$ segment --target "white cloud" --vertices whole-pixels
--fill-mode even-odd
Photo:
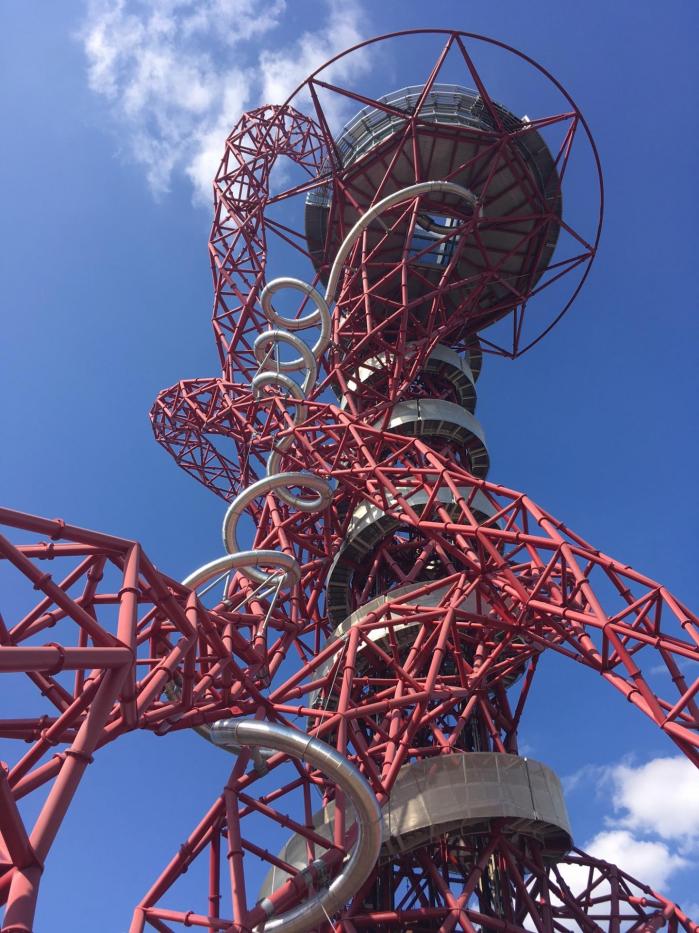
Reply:
[[[667,840],[674,840],[688,846],[699,845],[699,774],[693,764],[682,756],[656,758],[637,766],[630,758],[614,765],[586,765],[577,771],[561,779],[566,795],[584,790],[588,797],[593,795],[597,801],[605,800],[612,806],[614,813],[606,818],[608,826],[625,828],[638,833],[655,834]]]
[[[588,852],[598,858],[616,865],[633,877],[661,892],[667,888],[668,879],[679,869],[689,867],[689,862],[679,854],[672,852],[664,842],[639,839],[626,829],[615,829],[601,832],[587,843],[586,848]]]
[[[683,756],[657,758],[638,765],[628,761],[609,766],[586,766],[563,781],[568,793],[584,790],[588,803],[594,795],[596,808],[605,797],[614,812],[604,818],[605,828],[586,842],[582,847],[593,856],[616,865],[633,877],[672,898],[669,887],[676,874],[684,869],[697,869],[695,858],[699,845],[699,776],[694,766]],[[587,884],[587,870],[575,865],[562,866],[562,874],[571,888],[577,893]],[[608,894],[609,886],[605,883],[599,887],[599,894]],[[696,905],[687,906],[689,917],[696,915]]]
[[[212,180],[228,133],[243,111],[260,103],[281,103],[306,74],[338,51],[359,41],[362,10],[354,1],[325,0],[325,15],[319,27],[279,47],[280,26],[287,8],[287,0],[191,0],[91,0],[80,35],[87,61],[89,86],[109,103],[110,113],[122,141],[124,154],[144,168],[150,187],[156,196],[168,191],[174,172],[182,172],[191,180],[197,198],[209,204]],[[339,67],[334,77],[349,77],[348,69],[364,68],[362,55]],[[275,31],[276,51],[259,51],[259,42]]]
[[[600,832],[587,842],[583,848],[589,855],[616,866],[636,880],[663,894],[669,895],[668,885],[678,870],[692,867],[691,862],[661,841],[640,839],[627,830],[613,829]],[[560,864],[559,870],[567,885],[576,896],[585,890],[589,882],[589,867],[575,864]],[[595,897],[608,897],[612,891],[608,881],[598,881],[595,875]]]
[[[352,47],[361,40],[360,21],[363,12],[357,5],[340,0],[329,0],[330,18],[327,30],[315,32],[305,32],[291,48],[276,51],[264,50],[260,56],[260,65],[263,76],[262,97],[265,101],[282,101],[290,95],[301,82],[324,62],[342,50]],[[368,55],[361,51],[340,60],[328,69],[322,77],[327,81],[342,81],[368,67]],[[329,104],[331,122],[342,116],[345,110],[338,97],[330,98],[326,97],[322,103]]]
[[[678,757],[657,758],[637,767],[627,764],[619,764],[609,771],[613,787],[613,803],[619,825],[637,832],[651,832],[667,840],[678,840],[690,845],[699,835],[699,777],[696,769],[686,758]]]

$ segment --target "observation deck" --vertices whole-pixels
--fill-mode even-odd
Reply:
[[[408,296],[417,317],[428,315],[420,300],[427,302],[438,285],[445,311],[454,311],[468,302],[479,314],[481,328],[507,313],[535,284],[549,264],[557,242],[561,212],[560,183],[555,162],[541,134],[528,123],[497,103],[491,112],[476,91],[454,85],[435,84],[414,116],[423,88],[407,87],[378,99],[379,106],[365,107],[349,122],[335,143],[335,160],[341,163],[344,191],[341,197],[329,184],[312,190],[306,198],[305,232],[311,259],[324,279],[346,231],[350,229],[378,194],[384,197],[414,182],[446,178],[472,192],[472,202],[461,201],[449,194],[436,194],[426,201],[408,238],[407,254],[414,273],[408,284]],[[365,247],[367,284],[373,293],[376,314],[383,301],[386,315],[395,305],[401,283],[386,271],[400,265],[406,251],[406,226],[374,224],[367,230]],[[414,135],[404,132],[412,119],[415,125]]]
[[[571,828],[559,779],[551,769],[538,761],[504,753],[473,752],[427,759],[406,765],[401,769],[388,801],[382,809],[382,844],[380,861],[388,861],[444,836],[453,847],[453,855],[458,859],[458,843],[465,837],[489,832],[494,821],[501,821],[501,830],[505,836],[531,838],[541,844],[544,859],[554,860],[565,854],[572,846]],[[294,834],[277,856],[298,871],[304,869],[308,862],[308,839]],[[333,840],[334,804],[330,804],[313,816],[314,831],[324,839]],[[275,866],[269,870],[258,895],[262,899],[289,878],[289,874]],[[353,818],[348,814],[348,826]]]

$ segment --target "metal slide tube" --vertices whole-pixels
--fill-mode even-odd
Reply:
[[[343,241],[334,260],[329,276],[325,295],[326,303],[331,303],[334,299],[343,264],[356,240],[373,220],[386,210],[405,200],[432,192],[449,193],[466,200],[473,208],[477,207],[478,201],[475,195],[468,189],[453,182],[436,180],[417,183],[406,187],[390,194],[368,209],[353,226]]]
[[[318,360],[330,340],[330,315],[326,301],[313,287],[297,279],[285,277],[273,280],[263,290],[260,301],[269,322],[284,327],[267,330],[256,338],[253,349],[259,365],[258,372],[251,382],[254,396],[264,401],[263,388],[272,385],[286,391],[296,404],[294,424],[306,418],[307,410],[303,403],[317,380]],[[229,506],[223,521],[224,546],[234,560],[228,562],[226,556],[205,565],[188,577],[199,585],[220,570],[230,568],[241,570],[248,578],[258,583],[279,582],[279,569],[282,573],[280,588],[290,588],[300,581],[300,567],[292,555],[266,550],[241,550],[237,537],[237,524],[248,505],[257,497],[273,492],[290,506],[307,513],[324,510],[331,501],[333,490],[327,481],[312,474],[278,471],[281,456],[294,438],[291,434],[276,444],[267,461],[267,475],[240,493]],[[315,311],[297,320],[284,318],[272,306],[271,297],[284,288],[300,291],[308,296],[315,305]],[[281,343],[289,344],[299,353],[299,357],[291,361],[281,361],[271,357],[274,347]],[[320,335],[312,349],[292,332],[315,326],[320,326]],[[293,486],[315,490],[316,496],[309,499],[290,491]],[[305,369],[306,374],[300,387],[286,373]],[[261,566],[280,568],[268,573]]]
[[[323,298],[314,287],[298,279],[287,277],[278,277],[267,284],[260,295],[260,302],[264,313],[270,323],[278,325],[289,331],[303,330],[318,325],[321,331],[319,338],[311,351],[317,361],[327,347],[330,340],[330,315],[327,296]],[[316,310],[301,318],[291,319],[281,316],[273,307],[271,301],[272,295],[285,288],[300,291],[306,294],[316,306]]]
[[[275,933],[283,928],[284,933],[304,933],[324,921],[346,903],[361,886],[373,869],[379,854],[382,840],[381,811],[373,791],[366,780],[353,764],[324,742],[298,731],[274,723],[254,720],[229,719],[216,722],[211,728],[211,737],[214,744],[248,746],[255,748],[273,749],[316,767],[333,780],[344,792],[352,804],[356,816],[357,840],[349,858],[329,886],[291,910],[275,917],[273,899],[265,898],[260,905],[270,916],[259,929],[267,933]]]
[[[332,490],[327,481],[310,473],[294,472],[284,472],[265,477],[255,482],[236,497],[229,507],[224,517],[222,532],[224,545],[228,553],[242,558],[238,566],[249,578],[259,583],[269,582],[273,575],[259,569],[260,564],[271,564],[281,566],[281,552],[254,550],[241,552],[237,536],[237,524],[247,506],[258,496],[283,490],[285,501],[294,506],[300,511],[309,513],[322,510],[328,505],[332,497]],[[300,570],[296,561],[289,555],[284,555],[284,564],[292,560],[295,566],[293,573],[286,570],[282,586],[287,587],[292,584],[292,578],[300,579]],[[288,489],[292,486],[299,486],[312,489],[318,494],[310,499],[292,494]]]
[[[279,551],[265,550],[254,551],[241,551],[231,554],[226,554],[200,567],[182,580],[182,585],[195,589],[229,570],[241,570],[246,567],[250,568],[253,557],[260,564],[277,566],[285,573],[287,585],[294,585],[300,578],[300,569],[298,564],[292,556]]]
[[[260,367],[252,382],[253,393],[259,398],[265,385],[274,385],[287,391],[297,404],[294,424],[306,417],[306,409],[303,403],[316,382],[319,359],[330,341],[331,322],[329,305],[334,299],[343,265],[353,245],[369,224],[382,213],[402,201],[432,192],[450,193],[466,201],[475,209],[478,204],[476,196],[463,186],[447,181],[427,181],[408,186],[387,196],[366,211],[345,237],[333,262],[324,298],[312,285],[288,276],[276,278],[266,285],[260,296],[261,306],[269,322],[286,330],[271,329],[259,335],[254,342],[254,353]],[[250,579],[258,583],[266,583],[277,577],[280,571],[265,572],[260,565],[282,568],[283,573],[282,588],[289,588],[300,580],[300,568],[292,556],[265,550],[241,551],[237,536],[237,524],[248,505],[258,496],[273,492],[286,503],[304,512],[321,511],[331,502],[333,491],[327,481],[312,474],[279,472],[278,467],[283,453],[292,441],[292,434],[276,444],[268,459],[266,476],[238,494],[227,510],[223,524],[224,545],[229,554],[237,556],[237,561],[227,565],[240,570]],[[316,308],[300,319],[285,318],[272,306],[272,296],[284,289],[299,291],[308,296]],[[273,346],[282,342],[294,346],[300,357],[291,361],[270,360]],[[296,331],[319,326],[321,333],[312,349],[289,331]],[[312,499],[304,498],[291,492],[292,485],[314,489],[318,495]],[[307,374],[299,387],[285,372],[304,370]],[[197,580],[211,568],[220,566],[215,560],[194,572],[190,577]]]
[[[294,371],[306,369],[307,373],[304,383],[303,391],[307,392],[309,387],[315,384],[317,376],[317,365],[316,358],[306,343],[294,334],[278,328],[263,331],[255,340],[253,346],[253,351],[261,370],[282,371]],[[280,343],[285,343],[293,347],[300,354],[298,358],[292,361],[270,360],[271,347]]]
[[[362,216],[345,237],[333,262],[324,298],[311,285],[294,278],[282,277],[272,280],[261,292],[260,303],[269,323],[278,327],[264,332],[255,339],[254,353],[260,367],[251,384],[256,397],[263,399],[263,386],[274,385],[286,391],[297,405],[293,423],[306,417],[304,402],[317,380],[318,361],[330,341],[331,322],[329,305],[334,299],[344,262],[357,239],[375,218],[399,202],[431,192],[452,193],[477,208],[476,195],[454,182],[430,181],[408,186],[382,199]],[[303,933],[336,911],[355,894],[374,866],[381,846],[380,808],[369,785],[352,764],[324,742],[268,722],[232,720],[221,720],[201,731],[208,739],[234,752],[246,745],[263,750],[266,758],[271,748],[315,765],[334,779],[352,801],[357,814],[358,839],[349,861],[328,888],[292,910],[274,918],[274,903],[269,898],[262,902],[271,917],[264,925],[265,933],[284,928],[285,933]],[[267,475],[241,492],[230,505],[223,520],[223,541],[228,554],[197,569],[184,582],[194,588],[229,569],[239,569],[250,579],[261,584],[278,584],[280,588],[290,588],[300,581],[300,568],[293,555],[269,550],[240,550],[236,527],[243,513],[255,498],[273,492],[288,504],[308,514],[328,507],[334,492],[326,480],[307,472],[276,472],[283,452],[292,441],[292,434],[275,445],[267,464]],[[316,308],[300,319],[286,319],[272,306],[272,295],[286,288],[306,294]],[[299,353],[299,358],[285,362],[272,357],[275,345],[286,342]],[[312,349],[290,332],[319,326],[320,334]],[[291,492],[292,486],[314,490],[317,496],[309,499]],[[298,386],[286,373],[307,370],[302,386]],[[261,570],[261,566],[278,568],[271,571]]]

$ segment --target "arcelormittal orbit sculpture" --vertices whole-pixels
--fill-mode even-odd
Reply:
[[[488,930],[505,931],[699,929],[673,904],[618,868],[575,849],[559,781],[547,765],[518,755],[517,731],[541,653],[550,649],[593,670],[660,727],[688,759],[699,765],[699,679],[686,676],[687,663],[699,660],[698,620],[663,587],[591,546],[523,494],[488,481],[489,452],[476,414],[476,383],[484,354],[518,357],[549,330],[578,294],[596,250],[601,220],[601,179],[596,151],[582,114],[559,84],[531,60],[494,41],[455,31],[408,32],[364,43],[314,72],[285,105],[245,113],[231,133],[215,182],[215,216],[210,242],[215,288],[214,330],[223,368],[221,378],[185,380],[160,394],[151,413],[156,436],[182,467],[230,503],[223,523],[224,552],[179,584],[152,569],[135,544],[8,512],[5,523],[54,538],[54,543],[4,544],[2,554],[43,593],[41,604],[2,632],[7,670],[23,670],[59,710],[49,717],[3,722],[4,735],[34,742],[3,782],[8,930],[28,930],[42,863],[71,793],[88,758],[105,742],[132,728],[195,729],[234,756],[227,785],[137,907],[131,931],[189,926],[228,931]],[[491,62],[496,52],[530,69],[551,109],[519,117],[491,97],[472,57]],[[422,82],[376,97],[377,66],[397,48]],[[58,789],[38,831],[25,831],[14,801],[52,779]],[[33,640],[56,621],[78,627],[77,643],[38,647]],[[198,897],[181,904],[183,874],[204,860],[209,881]],[[60,557],[80,562],[61,584],[48,583],[35,564]],[[124,578],[111,597],[99,596],[104,566],[111,563]],[[116,626],[99,627],[98,608],[121,605]],[[644,670],[667,669],[662,695],[648,685]],[[348,74],[364,73],[366,90],[345,86]],[[68,590],[84,577],[84,596],[70,604]],[[62,742],[66,750],[41,765],[42,755]],[[55,678],[75,670],[71,691]]]

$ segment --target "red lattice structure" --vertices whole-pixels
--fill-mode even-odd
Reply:
[[[27,711],[25,718],[1,720],[0,735],[21,750],[15,761],[0,768],[2,801],[0,881],[3,902],[8,901],[3,930],[31,930],[38,887],[47,854],[85,771],[101,747],[136,727],[158,732],[195,727],[228,714],[239,700],[245,708],[248,688],[256,695],[255,672],[259,667],[252,647],[239,633],[241,615],[222,608],[216,613],[206,611],[191,590],[157,572],[136,542],[4,509],[0,514],[3,530],[22,536],[19,544],[0,536],[6,614],[0,620],[0,667],[7,687],[22,692]],[[24,824],[17,804],[32,793],[46,796],[33,827]],[[25,684],[7,676],[22,673]]]
[[[523,494],[487,480],[490,455],[476,414],[476,382],[484,356],[516,357],[536,343],[566,311],[585,280],[599,241],[602,190],[597,154],[585,120],[563,87],[531,60],[497,42],[457,31],[399,33],[364,43],[317,70],[284,106],[265,106],[242,116],[229,137],[215,183],[215,212],[210,245],[215,294],[214,328],[222,376],[183,381],[160,394],[151,413],[156,438],[182,467],[227,502],[223,554],[179,584],[154,571],[134,543],[5,512],[6,524],[54,541],[4,545],[1,553],[45,595],[2,635],[3,670],[23,671],[54,708],[49,715],[0,724],[3,734],[35,743],[3,782],[4,892],[10,896],[5,930],[30,930],[38,877],[51,841],[90,754],[128,729],[195,729],[233,754],[228,783],[135,909],[131,932],[199,926],[212,931],[494,930],[502,931],[699,929],[677,906],[615,867],[574,847],[560,784],[549,767],[518,755],[517,732],[541,654],[548,649],[593,670],[662,730],[682,753],[699,765],[699,620],[662,586],[590,545]],[[499,54],[528,67],[542,80],[550,110],[521,118],[491,98],[474,59]],[[423,82],[376,97],[374,66],[403,44]],[[50,829],[25,830],[12,801],[65,773],[64,785],[44,806]],[[75,564],[55,585],[37,567],[57,556]],[[194,900],[181,878],[204,860],[207,883]],[[366,78],[362,87],[342,85],[352,55]],[[43,648],[36,642],[58,621],[61,643]],[[56,741],[66,752],[40,763]],[[271,269],[301,276],[272,279]]]

